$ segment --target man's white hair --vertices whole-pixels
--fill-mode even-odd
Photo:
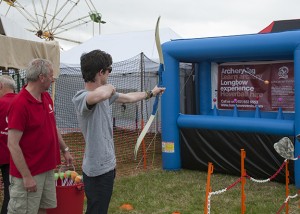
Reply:
[[[4,87],[10,88],[10,89],[14,90],[16,86],[14,79],[10,76],[8,75],[1,75],[0,78],[0,83],[2,83]]]

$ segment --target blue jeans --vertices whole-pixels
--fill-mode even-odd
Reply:
[[[87,207],[86,214],[107,214],[109,205],[111,198],[112,195],[115,176],[115,170],[113,170],[101,175],[94,177],[90,177],[83,173],[83,179],[85,192],[87,199]]]
[[[2,204],[1,213],[2,214],[7,214],[7,208],[9,200],[10,200],[9,189],[10,182],[9,181],[9,164],[3,164],[5,165],[0,165],[2,175],[4,186],[4,199]]]

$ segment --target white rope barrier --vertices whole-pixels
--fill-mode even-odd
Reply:
[[[262,180],[255,179],[251,177],[250,176],[250,180],[254,182],[261,183],[265,183],[270,181],[270,178]]]
[[[207,211],[208,214],[210,214],[210,200],[212,199],[210,199],[212,195],[216,195],[221,194],[227,191],[227,188],[226,188],[212,192],[209,193],[208,196]]]
[[[288,203],[289,200],[292,199],[296,198],[298,195],[299,194],[294,194],[296,195],[290,196],[290,195],[286,198],[284,203]]]

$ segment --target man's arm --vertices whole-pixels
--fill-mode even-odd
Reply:
[[[8,129],[8,147],[10,151],[12,159],[18,170],[21,174],[23,179],[24,188],[28,191],[32,191],[32,192],[37,190],[36,182],[32,176],[24,157],[23,153],[19,145],[20,140],[23,134],[23,132],[14,129],[10,129],[9,131]]]
[[[136,92],[126,93],[128,94],[119,93],[119,96],[116,102],[123,103],[132,103],[137,102],[141,100],[151,98],[152,96],[156,96],[158,94],[162,94],[165,90],[165,88],[161,87],[160,87],[155,86],[150,92]]]
[[[70,149],[69,148],[65,143],[59,130],[58,127],[56,127],[57,129],[58,138],[60,146],[60,150],[61,150],[64,157],[66,161],[67,165],[68,165],[72,164],[73,158],[70,153]]]
[[[88,105],[93,105],[110,98],[115,92],[115,88],[114,86],[110,84],[106,84],[106,85],[101,86],[92,91],[89,92],[87,96],[86,101]]]
[[[141,100],[146,99],[147,95],[147,93],[145,92],[131,92],[129,93],[125,93],[127,94],[121,93],[119,93],[119,96],[117,100],[116,101],[116,102],[123,103],[132,103],[137,102]]]

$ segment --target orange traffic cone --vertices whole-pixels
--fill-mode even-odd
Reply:
[[[120,209],[130,211],[128,210],[133,210],[134,209],[132,205],[127,203],[126,203],[122,205],[121,204]]]

